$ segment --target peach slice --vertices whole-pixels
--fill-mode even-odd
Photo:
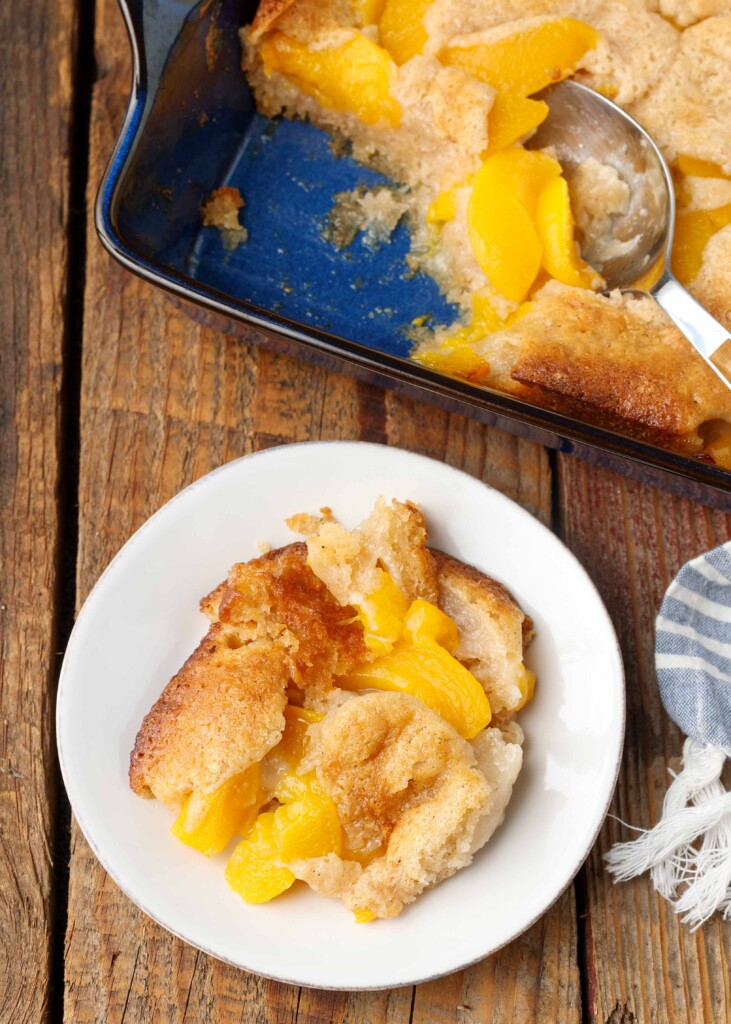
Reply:
[[[334,802],[320,787],[313,773],[302,777],[294,776],[285,777],[276,794],[283,802],[274,815],[273,834],[277,847],[279,859],[286,865],[294,861],[319,857],[332,853],[340,854],[342,850],[342,831]]]
[[[292,774],[284,777],[274,794],[281,804],[276,811],[260,814],[248,837],[238,844],[226,866],[226,878],[229,884],[247,903],[259,903],[266,902],[281,894],[293,884],[296,878],[286,865],[293,861],[325,856],[330,853],[340,854],[342,850],[342,832],[335,805],[329,796],[322,791],[313,773],[302,777]]]
[[[323,715],[315,711],[289,704],[284,708],[285,727],[282,737],[274,751],[293,771],[304,757],[307,747],[307,731],[310,725],[322,721]]]
[[[487,158],[476,176],[468,204],[467,219],[470,242],[476,260],[492,284],[503,296],[517,303],[523,302],[541,267],[542,245],[532,219],[538,197],[549,181],[561,174],[559,163],[544,154],[515,148],[499,152]]]
[[[489,155],[484,161],[473,183],[472,199],[479,203],[491,196],[511,194],[524,206],[531,216],[534,216],[537,202],[542,191],[551,181],[561,175],[561,166],[554,158],[540,151],[530,151],[517,147],[505,150]]]
[[[248,838],[238,844],[226,866],[225,876],[228,883],[247,903],[261,903],[269,901],[291,887],[295,880],[294,874],[285,866],[278,862],[279,853],[274,832],[275,812],[260,814]]]
[[[455,218],[457,210],[457,189],[462,186],[455,186],[455,187],[441,192],[432,202],[429,207],[426,214],[426,222],[432,224],[441,224],[449,222]]]
[[[382,15],[385,0],[351,0],[351,5],[356,15],[360,26],[377,25]]]
[[[523,666],[519,677],[518,684],[521,694],[521,699],[514,709],[516,711],[520,710],[528,704],[533,699],[535,690],[536,676],[534,672]]]
[[[478,264],[497,290],[508,299],[517,302],[524,300],[540,268],[542,251],[540,241],[532,221],[525,207],[513,195],[485,197],[480,203],[470,201],[468,213],[468,227],[471,246]]]
[[[674,242],[672,250],[672,268],[675,275],[683,284],[687,284],[695,279],[701,268],[705,247],[712,236],[721,229],[731,223],[731,204],[712,210],[693,210],[679,213],[676,220]]]
[[[492,42],[463,46],[450,46],[440,53],[442,63],[461,67],[496,89],[527,96],[565,78],[574,72],[584,55],[596,46],[600,35],[590,26],[574,18],[565,17],[546,21],[536,26]]]
[[[259,769],[257,764],[227,780],[207,798],[204,814],[191,829],[188,817],[190,796],[184,800],[180,812],[170,831],[184,843],[210,857],[222,851],[235,834],[245,834],[253,824],[262,801],[259,797]]]
[[[579,257],[574,236],[575,226],[570,204],[568,185],[564,178],[558,177],[551,181],[540,194],[536,208],[536,226],[543,249],[542,266],[554,278],[567,285],[579,288],[589,289],[601,287],[603,280]]]
[[[506,92],[498,92],[488,115],[488,147],[485,154],[489,155],[506,148],[534,131],[547,117],[549,108],[545,102],[530,99],[517,94]]]
[[[434,0],[386,0],[379,26],[380,42],[398,65],[402,65],[412,57],[422,53],[428,35],[424,26],[424,16]]]
[[[424,365],[465,379],[475,383],[481,383],[489,376],[490,366],[486,358],[475,350],[474,345],[490,334],[508,327],[523,317],[531,307],[531,302],[524,303],[505,320],[501,320],[493,307],[489,297],[483,293],[477,292],[472,295],[472,315],[469,323],[445,339],[437,350],[415,353],[415,358]]]
[[[373,662],[359,667],[336,682],[345,690],[374,689],[407,693],[419,698],[448,722],[465,738],[471,739],[489,723],[491,715],[489,703],[480,682],[449,653],[459,640],[454,622],[435,606],[423,600],[415,600],[409,608],[404,623],[402,636],[394,645],[392,651]]]
[[[415,356],[421,364],[444,373],[459,377],[477,384],[483,383],[490,374],[490,366],[486,359],[474,351],[473,346],[466,341],[449,338],[450,344],[441,346],[435,350],[418,354]]]
[[[401,119],[401,107],[390,91],[395,73],[395,66],[387,51],[358,33],[338,47],[314,50],[278,31],[274,31],[263,40],[260,50],[266,74],[280,72],[290,79],[304,92],[329,109],[356,114],[365,124],[397,127]]]
[[[720,178],[730,178],[718,164],[708,161],[684,155],[679,155],[677,159],[677,165],[683,175],[687,177]]]
[[[376,590],[365,598],[357,608],[358,616],[363,626],[365,643],[370,650],[379,655],[390,653],[401,633],[408,608],[408,602],[388,573],[380,569],[380,583]]]

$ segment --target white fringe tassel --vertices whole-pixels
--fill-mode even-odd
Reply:
[[[726,918],[731,917],[731,794],[721,785],[720,776],[728,754],[724,750],[686,739],[683,751],[683,769],[675,777],[664,799],[662,816],[656,826],[635,840],[616,844],[605,856],[606,868],[615,875],[615,881],[623,881],[650,870],[653,884],[694,931],[720,909]]]

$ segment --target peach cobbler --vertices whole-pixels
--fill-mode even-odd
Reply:
[[[307,119],[348,143],[356,160],[385,172],[398,187],[374,189],[355,198],[365,230],[407,216],[411,234],[410,267],[430,274],[461,314],[458,324],[422,329],[412,356],[427,366],[687,454],[699,454],[730,466],[731,394],[649,297],[603,292],[603,278],[581,258],[581,237],[599,228],[611,236],[613,220],[626,212],[630,189],[613,165],[588,158],[568,182],[553,152],[527,149],[523,145],[547,116],[547,105],[536,93],[570,75],[613,99],[646,126],[663,150],[675,174],[679,207],[673,263],[676,274],[719,320],[731,324],[731,3],[727,0],[283,0],[262,0],[253,24],[242,29],[243,67],[262,113]]]
[[[514,716],[533,696],[535,677],[524,665],[524,650],[532,636],[532,624],[503,585],[449,555],[428,549],[425,519],[415,504],[380,499],[366,521],[349,532],[327,515],[296,515],[288,523],[307,538],[232,568],[226,580],[200,603],[211,624],[205,637],[168,685],[141,725],[130,760],[130,785],[138,795],[157,798],[177,811],[172,834],[209,857],[229,848],[225,874],[232,888],[250,904],[270,901],[300,880],[324,896],[340,899],[360,922],[395,916],[424,890],[464,868],[500,825],[522,762],[523,733]]]

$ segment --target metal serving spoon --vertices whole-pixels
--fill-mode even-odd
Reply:
[[[606,238],[583,237],[581,241],[582,257],[604,277],[607,290],[638,291],[633,285],[641,276],[662,260],[662,271],[657,281],[648,289],[650,294],[724,382],[731,389],[731,334],[675,279],[669,267],[675,220],[675,200],[672,179],[667,163],[652,139],[642,127],[613,102],[577,82],[566,80],[544,90],[539,96],[549,104],[549,115],[526,145],[533,150],[552,147],[570,184],[573,173],[589,157],[614,168],[630,190],[628,212],[613,218],[611,238],[620,244],[608,247]]]

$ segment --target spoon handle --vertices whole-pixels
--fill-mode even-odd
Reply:
[[[651,291],[653,297],[700,354],[705,359],[727,386],[731,389],[731,333],[705,309],[667,270]]]

